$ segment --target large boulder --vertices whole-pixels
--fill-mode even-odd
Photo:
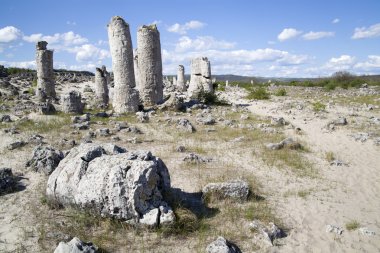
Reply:
[[[31,167],[34,171],[38,172],[43,173],[46,175],[50,175],[58,165],[63,158],[64,158],[64,154],[59,150],[57,150],[50,146],[38,146],[34,149],[32,158],[28,161],[26,165],[27,167]]]
[[[54,253],[94,253],[98,252],[98,247],[92,243],[90,242],[86,243],[82,241],[76,237],[75,236],[72,240],[66,243],[61,241],[55,250]]]
[[[102,216],[126,220],[132,223],[140,223],[152,226],[173,222],[175,217],[173,211],[164,200],[163,195],[170,187],[170,177],[167,168],[161,159],[154,156],[148,151],[128,151],[112,144],[101,144],[86,143],[74,148],[70,152],[60,163],[49,178],[46,192],[49,199],[65,206],[73,206],[93,212]]]

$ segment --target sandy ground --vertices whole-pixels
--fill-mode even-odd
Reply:
[[[282,106],[287,102],[299,103],[299,100],[286,97],[275,98],[267,101],[249,101],[242,99],[244,92],[240,90],[232,90],[226,96],[229,100],[237,104],[244,104],[253,115],[283,117],[294,127],[286,127],[285,134],[307,144],[310,151],[307,157],[318,172],[315,177],[298,177],[284,170],[268,167],[257,158],[254,164],[248,164],[248,153],[240,152],[238,157],[228,157],[232,154],[225,149],[224,159],[231,159],[240,166],[241,173],[254,173],[261,183],[275,212],[289,228],[288,235],[278,246],[267,248],[266,252],[380,252],[380,146],[376,146],[372,140],[361,142],[355,141],[350,135],[355,131],[349,127],[353,119],[349,114],[349,107],[335,105],[327,109],[327,113],[316,114],[308,109],[292,109],[290,112]],[[15,137],[0,132],[0,167],[10,167],[16,172],[24,173],[20,182],[24,184],[25,189],[11,194],[0,196],[0,252],[38,252],[38,234],[36,230],[37,224],[33,223],[29,202],[39,200],[38,190],[46,180],[42,175],[26,171],[24,166],[33,148],[29,146],[13,152],[6,151],[6,147]],[[197,192],[203,184],[188,178],[188,171],[181,171],[174,160],[176,154],[166,154],[172,148],[157,150],[153,147],[153,152],[164,152],[169,160],[164,160],[171,171],[173,186],[191,192]],[[359,221],[359,225],[377,233],[373,236],[360,235],[359,230],[348,231],[344,225],[353,220]],[[339,116],[347,117],[348,125],[338,127],[333,131],[328,131],[324,128],[328,122]],[[325,158],[326,152],[333,152],[336,157],[348,166],[330,165]],[[372,111],[361,111],[356,118],[380,117],[379,108]],[[342,227],[344,231],[342,235],[325,232],[328,224]],[[307,192],[305,197],[296,196],[299,191]],[[176,245],[183,252],[191,252],[191,250]],[[297,134],[294,128],[300,128],[302,134]],[[77,87],[83,88],[85,84],[76,84]],[[144,143],[142,147],[149,147],[150,143]],[[182,244],[192,247],[192,242]],[[61,88],[66,91],[68,86]],[[87,85],[94,85],[90,81]]]

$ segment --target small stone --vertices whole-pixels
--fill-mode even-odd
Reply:
[[[182,153],[186,151],[186,148],[183,146],[178,146],[176,149],[177,152],[181,152]]]
[[[177,129],[179,129],[183,131],[192,133],[195,132],[195,129],[191,123],[188,119],[182,118],[177,121]]]
[[[232,180],[234,181],[230,181],[221,183],[210,183],[205,186],[202,190],[202,193],[207,196],[208,195],[214,196],[217,198],[221,199],[225,199],[227,198],[236,200],[245,201],[248,199],[249,191],[249,186],[247,182],[240,180]]]
[[[83,123],[89,121],[90,121],[90,114],[87,113],[81,116],[73,116],[71,119],[73,124],[74,123]]]
[[[213,160],[210,158],[203,158],[196,154],[192,153],[189,154],[183,158],[183,162],[184,161],[192,163],[201,163],[199,162],[205,163],[210,162]]]
[[[3,193],[11,191],[15,187],[16,181],[13,175],[12,170],[13,169],[7,168],[0,168],[0,195]]]
[[[366,236],[375,236],[376,234],[376,232],[374,231],[369,230],[367,227],[363,227],[359,228],[359,233]]]
[[[0,122],[12,122],[10,115],[0,115]]]
[[[59,150],[57,150],[50,146],[39,146],[34,149],[32,158],[28,161],[26,165],[27,167],[31,167],[34,171],[38,172],[43,173],[46,175],[50,175],[58,165],[60,161],[64,158],[64,154]]]
[[[76,237],[74,237],[71,241],[66,243],[61,241],[55,250],[54,253],[97,253],[98,251],[98,247],[92,243],[90,242],[85,243]]]
[[[9,144],[7,147],[8,150],[12,150],[25,146],[27,143],[23,141],[16,141],[14,142]]]
[[[149,114],[145,112],[138,112],[136,113],[137,119],[140,121],[138,122],[145,123],[149,122]]]
[[[107,128],[100,128],[102,129],[98,129],[97,132],[99,135],[99,136],[103,136],[106,137],[111,135],[110,130]]]
[[[214,241],[207,246],[206,251],[208,253],[241,253],[240,249],[235,245],[226,240],[225,238],[220,236]]]
[[[335,234],[341,235],[343,233],[343,229],[340,227],[333,225],[327,225],[326,228],[326,232],[333,233],[337,233]]]
[[[250,228],[255,231],[259,232],[259,237],[257,238],[272,246],[273,246],[273,242],[277,239],[285,237],[286,235],[283,230],[277,227],[273,222],[269,222],[268,226],[267,226],[260,221],[258,220],[253,220],[249,225]]]

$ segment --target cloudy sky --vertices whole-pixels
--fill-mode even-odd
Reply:
[[[316,0],[312,1],[298,0],[169,0],[162,1],[152,0],[136,0],[80,1],[76,0],[50,1],[2,0],[0,15],[0,65],[35,68],[35,43],[40,40],[45,40],[49,43],[48,48],[54,49],[54,68],[94,71],[96,66],[105,65],[111,69],[111,61],[106,27],[112,16],[117,15],[121,16],[130,24],[133,46],[137,48],[136,33],[140,25],[156,23],[160,32],[163,61],[164,74],[175,74],[178,65],[183,64],[188,74],[190,59],[197,56],[206,56],[210,59],[213,74],[232,74],[252,76],[281,77],[310,77],[327,76],[337,71],[344,70],[357,74],[380,74],[380,0]]]

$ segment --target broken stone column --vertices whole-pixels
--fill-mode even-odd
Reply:
[[[176,86],[177,82],[176,76],[173,76],[172,81],[173,86]]]
[[[178,67],[177,76],[177,89],[180,91],[186,91],[187,89],[187,87],[185,83],[185,79],[184,72],[185,74],[185,69],[183,65],[179,65]]]
[[[157,104],[163,100],[163,87],[162,64],[161,52],[160,39],[160,34],[155,25],[144,26],[146,25],[140,27],[137,34],[138,54],[138,66],[139,86],[139,90],[141,98],[144,104],[149,106]]]
[[[190,97],[196,97],[198,96],[200,92],[213,92],[213,88],[211,80],[211,67],[210,62],[207,57],[198,57],[191,60],[191,76],[188,91]]]
[[[95,89],[96,103],[101,105],[103,106],[107,106],[109,101],[109,95],[107,79],[107,72],[104,66],[104,69],[96,68],[95,75]]]
[[[53,65],[53,50],[47,50],[46,47],[48,43],[45,41],[39,41],[36,45],[36,56],[37,78],[37,89],[36,94],[39,99],[43,101],[47,98],[55,98],[56,95],[55,90],[54,76]]]
[[[81,101],[81,95],[79,92],[72,90],[67,93],[62,95],[61,98],[61,103],[62,105],[61,110],[65,113],[70,113],[81,114],[83,113],[84,105]]]
[[[129,26],[120,16],[113,16],[108,26],[108,32],[111,56],[112,56],[112,65],[114,77],[114,83],[113,98],[112,105],[116,113],[134,112],[138,111],[139,100],[139,96],[138,92],[135,88],[135,80],[132,45]]]

